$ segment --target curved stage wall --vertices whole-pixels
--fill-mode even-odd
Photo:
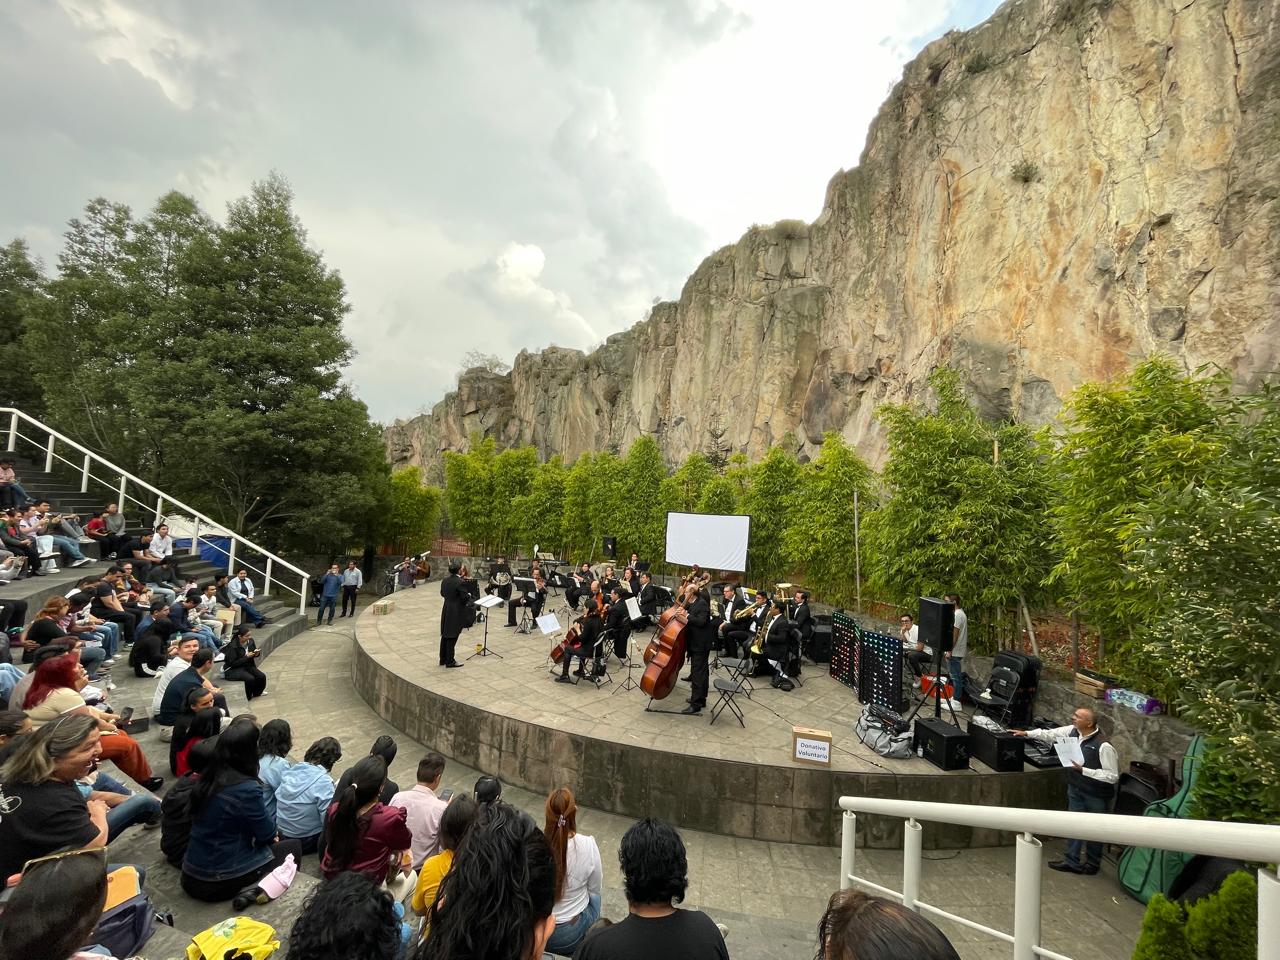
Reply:
[[[557,706],[586,695],[611,706],[630,696],[634,711],[643,713],[644,697],[636,690],[610,697],[613,689],[555,685],[538,664],[544,652],[521,659],[513,654],[512,632],[492,629],[490,641],[500,638],[505,659],[471,660],[463,671],[439,670],[432,627],[413,629],[414,639],[394,637],[410,624],[397,615],[359,618],[351,678],[362,697],[389,723],[446,756],[540,794],[568,784],[582,805],[631,817],[659,816],[688,828],[744,838],[811,844],[838,845],[840,829],[839,796],[849,795],[1061,809],[1065,795],[1065,774],[1060,770],[995,773],[977,763],[968,771],[942,772],[923,760],[889,761],[877,757],[854,770],[803,767],[788,760],[789,751],[778,751],[776,762],[752,746],[754,726],[783,722],[773,713],[749,707],[745,732],[726,712],[711,729],[717,737],[739,736],[741,760],[699,754],[685,743],[673,743],[670,749],[637,741],[624,722],[603,720],[590,733],[557,716]],[[1010,834],[929,823],[924,840],[930,847],[990,846],[1012,841]],[[487,698],[458,694],[460,673],[495,684],[542,713],[523,717],[509,715],[520,711]],[[902,828],[899,820],[859,816],[859,845],[900,848]],[[643,715],[646,722],[669,724],[673,734],[702,736],[708,722],[706,712],[701,718]],[[833,719],[824,726],[862,750],[847,724]],[[435,623],[426,608],[418,614],[414,597],[412,623]],[[836,684],[823,675],[807,681],[806,690],[821,682]],[[755,696],[786,696],[766,687]],[[458,655],[469,651],[464,634]],[[409,642],[414,656],[403,656]]]

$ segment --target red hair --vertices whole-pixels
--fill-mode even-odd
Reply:
[[[61,688],[74,688],[79,666],[79,656],[73,653],[47,659],[36,667],[34,680],[25,697],[22,705],[24,710],[29,710],[40,704],[54,691]]]

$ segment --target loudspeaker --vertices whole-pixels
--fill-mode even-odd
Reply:
[[[913,747],[919,755],[944,770],[969,769],[969,735],[956,726],[942,719],[926,718],[917,718],[914,726]]]
[[[603,551],[606,559],[611,560],[616,560],[617,552],[617,538],[607,536],[603,538]]]
[[[921,597],[919,601],[919,640],[935,651],[950,652],[954,644],[954,606],[947,601],[930,597]]]
[[[815,618],[813,633],[806,652],[810,659],[817,663],[829,663],[831,659],[832,639],[833,630],[830,618],[819,616]]]
[[[969,749],[971,757],[980,761],[996,772],[1022,772],[1024,763],[1024,740],[1012,734],[993,731],[983,726],[971,722],[968,727]]]

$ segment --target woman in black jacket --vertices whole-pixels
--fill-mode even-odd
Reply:
[[[251,628],[247,625],[241,625],[234,629],[231,641],[225,651],[224,678],[230,680],[239,680],[245,683],[247,699],[251,700],[264,693],[267,685],[267,677],[257,665],[260,654],[252,637]]]

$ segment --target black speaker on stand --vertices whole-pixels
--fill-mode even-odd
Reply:
[[[617,556],[617,537],[605,536],[602,541],[603,547],[603,552],[606,559],[612,561],[616,560]]]

